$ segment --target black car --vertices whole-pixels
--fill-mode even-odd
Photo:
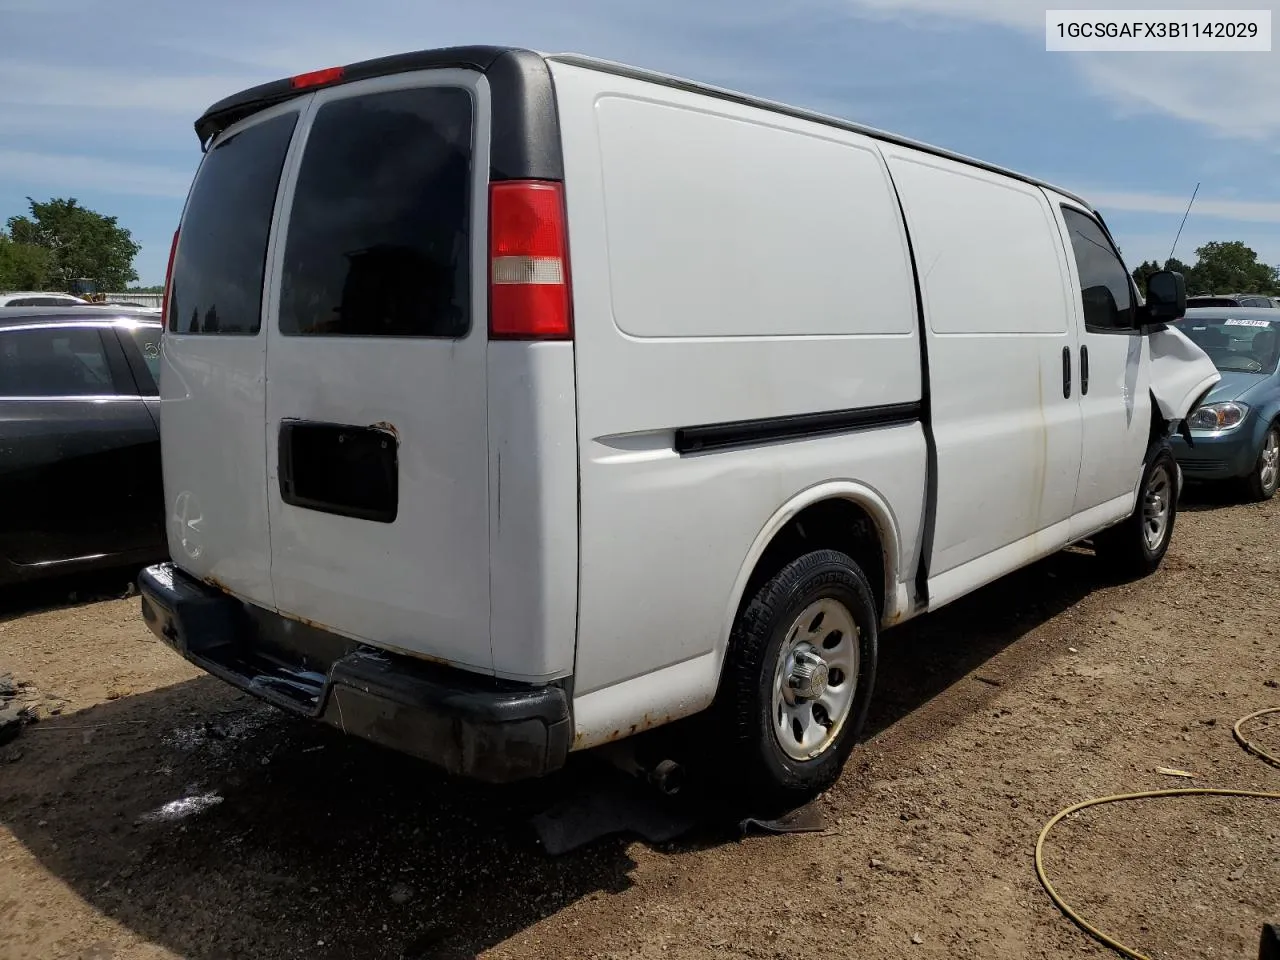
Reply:
[[[1230,307],[1275,308],[1276,304],[1271,298],[1261,295],[1247,295],[1239,294],[1218,296],[1210,295],[1187,297],[1187,308],[1214,307]]]
[[[107,311],[64,308],[5,309],[0,315],[0,584],[108,566],[142,563],[166,555],[159,433],[158,371],[161,325],[158,311],[124,307]]]

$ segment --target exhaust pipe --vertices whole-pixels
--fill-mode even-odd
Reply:
[[[668,796],[673,796],[679,793],[684,784],[684,768],[673,760],[665,759],[648,772],[648,779],[659,791]]]
[[[679,763],[670,759],[664,759],[656,763],[642,762],[637,756],[633,745],[628,743],[617,743],[599,749],[600,755],[616,768],[632,776],[646,781],[666,796],[674,796],[680,792],[685,783],[684,767]]]

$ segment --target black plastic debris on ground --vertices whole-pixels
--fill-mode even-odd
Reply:
[[[602,767],[573,785],[568,795],[532,818],[532,824],[546,853],[557,857],[608,836],[634,835],[655,846],[677,840],[698,827],[714,826],[726,819],[726,811],[706,802],[706,797],[695,800],[682,794],[674,797],[666,796],[645,781],[614,769]],[[737,824],[743,836],[753,830],[774,834],[823,831],[826,827],[825,816],[816,801],[775,819],[752,818],[740,819]]]
[[[1280,924],[1268,924],[1263,927],[1259,951],[1258,960],[1280,960]]]
[[[744,818],[739,824],[740,830],[744,836],[754,830],[775,834],[823,832],[827,827],[825,814],[815,801],[773,819]]]
[[[621,834],[634,834],[653,844],[670,842],[692,830],[699,822],[697,815],[684,804],[665,796],[643,781],[611,769],[605,768],[573,786],[571,794],[532,818],[532,824],[545,851],[554,856],[572,851],[604,837]]]
[[[35,723],[39,718],[35,708],[29,705],[20,707],[15,702],[20,695],[30,696],[30,684],[15,680],[11,673],[0,674],[0,746],[8,743],[15,739],[26,724]]]
[[[0,746],[15,740],[26,724],[36,722],[37,717],[33,710],[27,707],[19,708],[12,706],[6,706],[0,709]]]

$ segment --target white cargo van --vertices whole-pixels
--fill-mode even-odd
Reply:
[[[850,123],[607,62],[491,47],[421,52],[312,73],[251,89],[212,106],[195,126],[205,152],[174,241],[161,381],[164,473],[172,560],[141,577],[143,615],[159,636],[199,666],[282,707],[490,782],[538,776],[562,767],[568,754],[701,713],[703,734],[742,789],[766,800],[799,801],[833,782],[858,736],[873,688],[880,632],[1084,538],[1131,575],[1153,571],[1170,544],[1179,479],[1165,439],[1218,377],[1207,357],[1162,322],[1180,317],[1186,294],[1176,274],[1158,275],[1142,305],[1101,220],[1085,201],[1026,177]]]

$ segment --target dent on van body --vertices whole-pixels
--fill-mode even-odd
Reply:
[[[1151,391],[1165,420],[1172,422],[1184,420],[1203,396],[1221,379],[1221,375],[1206,353],[1178,329],[1172,326],[1165,326],[1152,331],[1148,337],[1151,362]]]

